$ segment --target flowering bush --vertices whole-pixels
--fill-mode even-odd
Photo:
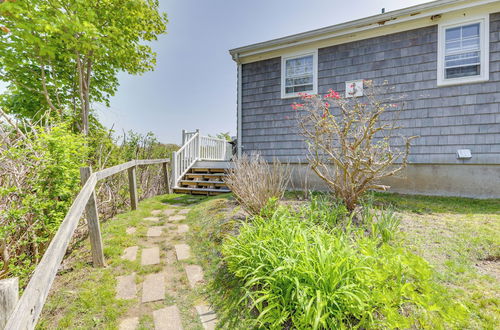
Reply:
[[[335,195],[343,200],[349,211],[353,212],[361,196],[369,189],[385,190],[389,187],[380,183],[381,179],[395,175],[401,171],[406,165],[409,152],[410,142],[413,137],[404,137],[396,135],[400,128],[397,124],[395,115],[398,106],[393,99],[381,99],[379,90],[374,88],[371,81],[365,81],[364,97],[345,98],[331,88],[325,96],[317,95],[301,94],[302,103],[292,103],[292,108],[298,111],[298,123],[300,132],[304,137],[309,149],[308,159],[311,167],[318,176],[326,182]],[[392,113],[386,118],[381,118],[389,109]]]

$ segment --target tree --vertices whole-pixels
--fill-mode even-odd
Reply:
[[[159,0],[26,0],[0,3],[0,26],[4,25],[9,27],[7,31],[0,32],[0,79],[9,83],[9,97],[3,99],[4,106],[15,113],[34,114],[47,111],[53,116],[71,115],[78,118],[78,129],[87,136],[89,128],[89,118],[92,103],[97,102],[109,104],[109,99],[115,92],[118,85],[117,74],[122,71],[131,74],[140,74],[153,69],[156,61],[156,55],[146,42],[156,40],[158,35],[166,31],[167,15],[159,12]]]
[[[381,179],[396,175],[406,166],[411,140],[416,137],[405,137],[398,134],[400,127],[397,123],[398,104],[393,104],[394,100],[390,98],[384,99],[380,98],[381,90],[374,87],[371,81],[365,81],[364,97],[345,98],[331,89],[326,96],[302,94],[303,104],[294,103],[292,107],[300,111],[298,124],[300,133],[304,137],[309,149],[308,159],[312,169],[329,187],[337,197],[343,200],[348,210],[354,212],[361,196],[369,189],[385,190],[390,187],[380,183]]]

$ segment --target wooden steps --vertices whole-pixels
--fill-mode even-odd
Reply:
[[[195,166],[189,170],[179,182],[178,186],[173,189],[175,193],[203,195],[215,195],[225,193],[230,193],[229,189],[224,181],[228,167],[226,166],[216,166],[219,164],[215,164],[211,166]]]

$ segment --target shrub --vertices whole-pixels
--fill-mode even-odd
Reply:
[[[433,328],[459,324],[465,312],[464,308],[447,300],[445,291],[432,282],[432,270],[426,261],[400,246],[388,244],[378,235],[368,235],[359,227],[349,227],[345,230],[336,228],[329,229],[316,223],[323,222],[311,218],[309,212],[318,212],[316,206],[314,210],[304,209],[296,213],[280,207],[270,219],[256,217],[254,221],[242,225],[239,236],[227,238],[222,247],[226,275],[223,283],[213,284],[217,292],[218,313],[225,324],[261,328],[335,329],[342,328]]]
[[[303,94],[302,99],[302,104],[293,103],[292,107],[298,110],[298,123],[300,134],[304,137],[309,149],[308,157],[311,168],[321,179],[325,181],[336,197],[343,200],[348,210],[352,212],[365,192],[371,189],[385,190],[389,187],[380,183],[381,179],[398,174],[406,165],[409,152],[410,142],[414,137],[398,137],[400,127],[397,124],[397,110],[398,106],[392,98],[380,98],[382,92],[372,86],[371,81],[365,81],[364,97],[345,98],[331,89],[325,96]]]
[[[281,164],[277,161],[270,164],[264,159],[258,155],[249,156],[244,154],[241,158],[234,160],[234,169],[227,175],[225,182],[234,194],[236,198],[243,208],[249,213],[253,215],[259,214],[265,207],[272,208],[272,204],[277,205],[277,203],[269,203],[270,200],[277,200],[281,199],[289,180],[290,175],[288,167]]]
[[[84,138],[79,134],[72,133],[65,124],[48,129],[32,127],[30,131],[25,133],[19,132],[3,135],[4,143],[0,151],[0,159],[2,163],[0,167],[0,253],[0,279],[9,276],[20,276],[22,286],[35,266],[66,213],[80,187],[79,167],[84,166],[87,152]]]

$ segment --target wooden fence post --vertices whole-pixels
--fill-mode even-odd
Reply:
[[[168,167],[168,162],[163,162],[162,165],[163,174],[165,182],[167,194],[171,194],[171,190],[169,174]]]
[[[135,166],[128,168],[129,188],[131,207],[132,211],[137,209],[138,201],[137,191],[136,176],[136,166]]]
[[[9,279],[0,280],[0,329],[4,329],[7,322],[17,303],[19,299],[18,278],[7,278]]]
[[[88,225],[91,247],[93,263],[93,267],[106,267],[103,251],[103,247],[99,220],[97,207],[95,194],[95,190],[92,192],[86,205],[86,214]],[[81,167],[80,171],[82,187],[84,185],[91,175],[92,171],[91,167]]]

